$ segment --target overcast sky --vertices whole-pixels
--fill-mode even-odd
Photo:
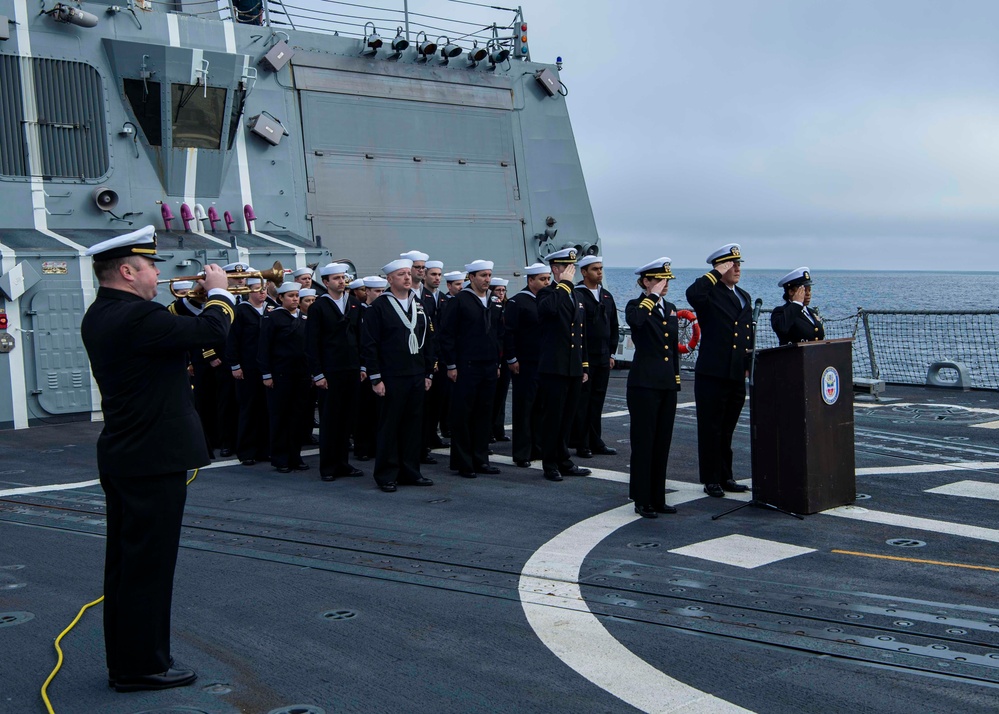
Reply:
[[[551,62],[563,56],[568,106],[607,265],[633,266],[667,253],[679,267],[699,266],[710,251],[728,241],[741,242],[748,267],[782,267],[997,270],[992,252],[999,244],[999,0],[604,0],[522,0],[533,60]],[[511,14],[438,0],[409,0],[410,10],[473,19],[509,20]]]

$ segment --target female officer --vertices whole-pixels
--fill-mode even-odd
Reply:
[[[675,304],[665,301],[669,280],[675,278],[670,269],[671,261],[667,256],[640,267],[635,273],[640,276],[637,282],[644,294],[628,302],[626,309],[626,320],[631,329],[635,351],[627,382],[627,403],[630,415],[631,470],[630,495],[635,504],[635,512],[646,518],[656,518],[658,513],[676,513],[676,508],[665,503],[665,480],[680,383],[678,340],[678,323]]]
[[[811,288],[812,284],[809,268],[803,266],[795,269],[784,276],[778,281],[778,287],[783,287],[785,304],[774,309],[771,315],[771,324],[781,345],[806,341],[825,340],[824,327],[821,319],[815,311],[808,307],[811,299]]]

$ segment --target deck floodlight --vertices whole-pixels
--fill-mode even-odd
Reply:
[[[417,36],[417,46],[418,52],[423,61],[428,61],[430,57],[436,54],[438,44],[429,40],[425,31],[421,31]],[[423,42],[420,41],[420,35],[423,35]]]
[[[367,55],[372,55],[376,54],[378,49],[382,47],[383,41],[377,33],[374,23],[369,21],[365,23],[364,28],[365,35],[364,40],[365,48],[361,53]],[[367,31],[370,24],[371,30],[370,35]]]
[[[477,47],[477,41],[473,41],[473,46],[468,55],[468,63],[469,67],[474,67],[478,65],[478,63],[486,59],[488,55],[487,49]]]
[[[443,36],[437,40],[439,44],[441,39],[445,41],[441,49],[441,56],[445,65],[448,63],[450,59],[455,58],[461,55],[463,50],[460,46],[453,44],[447,36]]]
[[[491,69],[495,69],[497,65],[504,63],[508,60],[510,53],[509,49],[504,48],[493,42],[488,58],[491,65]]]
[[[397,55],[409,48],[410,43],[403,35],[403,27],[398,27],[396,36],[391,43],[391,47],[395,54]]]

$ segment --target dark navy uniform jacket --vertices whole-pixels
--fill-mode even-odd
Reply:
[[[619,338],[619,322],[616,305],[611,294],[601,286],[599,290],[599,302],[583,282],[579,282],[575,289],[577,298],[583,303],[586,321],[586,340],[588,361],[591,366],[609,366],[610,359],[617,347]]]
[[[225,362],[230,369],[242,369],[250,375],[258,376],[257,367],[257,358],[262,315],[248,302],[241,302],[236,306],[233,324],[228,336],[226,347]]]
[[[361,340],[361,359],[373,385],[377,385],[385,376],[400,377],[422,375],[432,378],[436,358],[434,352],[433,327],[423,310],[420,302],[416,297],[411,301],[407,315],[412,318],[413,310],[417,310],[415,334],[422,347],[417,354],[411,354],[409,347],[410,330],[402,321],[391,302],[397,299],[387,291],[381,295],[364,310]]]
[[[805,306],[788,300],[784,305],[774,308],[771,317],[771,325],[778,338],[781,345],[806,341],[815,341],[825,339],[823,323],[815,313]],[[815,322],[813,324],[804,313],[807,309]]]
[[[186,367],[188,351],[200,345],[224,341],[232,321],[234,304],[222,294],[211,297],[198,317],[181,317],[171,314],[165,306],[125,291],[100,286],[95,302],[88,308],[81,325],[81,335],[89,356],[93,374],[101,391],[104,426],[97,443],[99,473],[114,477],[136,474],[152,475],[184,471],[209,464],[209,456],[202,427],[190,395],[190,382]]]
[[[713,270],[697,279],[686,291],[687,300],[696,313],[701,334],[695,373],[726,379],[743,381],[750,364],[753,345],[752,332],[752,301],[748,292],[735,285],[735,292],[722,283],[720,272]],[[742,297],[744,304],[740,305],[736,292]]]
[[[317,380],[337,372],[351,371],[358,372],[360,367],[359,344],[360,303],[355,297],[347,295],[344,314],[328,294],[318,298],[309,309],[309,315],[306,321],[306,347],[311,375]]]
[[[581,377],[588,369],[588,362],[585,350],[586,339],[584,307],[574,292],[572,283],[566,279],[542,288],[537,295],[539,317],[543,333],[541,357],[539,368],[539,373],[575,377]]]
[[[260,372],[264,380],[276,376],[298,378],[306,376],[308,371],[305,349],[306,328],[305,321],[291,314],[287,309],[279,308],[264,313],[262,317],[257,359]]]
[[[463,362],[491,362],[499,366],[504,335],[502,317],[503,307],[487,298],[485,307],[477,295],[470,289],[465,288],[449,301],[443,313],[437,339],[437,344],[443,365],[450,369]]]
[[[678,345],[678,321],[675,305],[656,296],[643,295],[627,303],[625,313],[635,347],[634,357],[629,370],[627,387],[676,391],[680,390],[680,359]]]
[[[515,361],[535,365],[540,361],[542,340],[543,336],[537,309],[537,297],[526,288],[507,299],[504,311],[505,334],[504,339],[504,359],[508,362]]]

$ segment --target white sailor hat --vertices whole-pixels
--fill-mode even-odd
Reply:
[[[291,281],[293,282],[285,282],[281,285],[277,287],[276,292],[279,294],[283,294],[292,291],[300,292],[302,288],[297,282]]]
[[[158,262],[167,260],[156,253],[156,234],[154,226],[150,225],[141,229],[100,242],[88,249],[85,254],[92,257],[96,261],[101,261],[132,256],[142,256]]]
[[[323,277],[339,274],[346,274],[349,267],[347,264],[334,263],[330,263],[320,268],[320,276]]]
[[[194,281],[176,281],[172,283],[173,287],[173,290],[177,291],[186,290],[191,290],[194,286]]]
[[[362,280],[366,288],[386,289],[388,286],[388,282],[385,278],[378,276],[368,276],[362,279]]]
[[[439,269],[443,269],[444,265],[442,261],[434,260],[427,260],[425,266],[428,269],[432,269],[436,268]]]
[[[546,265],[542,263],[535,263],[529,266],[528,266],[523,269],[525,276],[532,276],[548,274],[551,272],[550,268]]]
[[[315,297],[317,294],[317,290],[310,288],[301,288],[299,291],[299,298],[311,297]]]
[[[262,279],[257,277],[252,277],[247,279],[247,284],[248,286],[257,285],[262,283]]]
[[[475,260],[470,263],[465,265],[465,271],[469,273],[493,269],[494,265],[493,261],[483,260]]]
[[[307,275],[311,276],[313,272],[311,268],[303,267],[292,271],[291,275],[294,279],[302,276]]]
[[[424,262],[429,259],[429,255],[417,250],[412,250],[405,253],[400,253],[400,258],[408,259],[413,262]]]
[[[509,280],[497,277],[493,277],[490,281],[490,287],[507,287],[509,283]]]
[[[709,265],[713,265],[724,262],[732,261],[740,263],[744,262],[741,257],[741,248],[739,244],[731,243],[723,246],[709,255],[706,261]]]
[[[808,286],[812,285],[809,268],[806,265],[795,269],[783,276],[777,283],[778,287],[791,287]]]
[[[577,259],[577,252],[574,247],[570,247],[555,252],[548,255],[543,258],[544,261],[550,264],[575,264]]]
[[[665,279],[671,280],[675,277],[671,271],[671,261],[669,257],[661,257],[653,261],[642,266],[633,272],[637,275],[660,280]]]
[[[356,277],[348,282],[346,288],[349,290],[354,290],[366,287],[364,283],[364,278],[360,277]]]
[[[586,267],[595,263],[601,263],[601,265],[603,261],[602,256],[588,255],[580,259],[577,263],[577,267],[581,269]]]
[[[464,271],[451,271],[443,274],[443,279],[447,282],[463,281],[465,275]]]
[[[390,262],[382,267],[381,271],[387,275],[396,271],[403,269],[411,269],[413,264],[413,260],[408,258],[401,258]]]

